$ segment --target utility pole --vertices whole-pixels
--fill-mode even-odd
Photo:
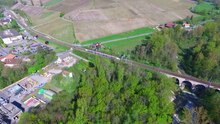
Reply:
[[[33,0],[31,0],[31,3],[33,7],[34,5]]]
[[[42,0],[39,0],[40,4],[40,6],[43,6]]]

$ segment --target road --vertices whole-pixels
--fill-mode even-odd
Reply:
[[[25,22],[18,18],[15,14],[15,13],[9,10],[9,14],[10,12],[12,16],[16,20],[18,24],[29,32],[34,35],[38,35],[38,36],[43,38],[46,40],[51,41],[58,44],[63,45],[67,47],[71,48],[84,52],[97,55],[103,57],[115,60],[116,61],[120,61],[130,65],[146,69],[151,71],[160,73],[165,74],[171,75],[177,77],[183,78],[189,81],[194,81],[199,82],[206,85],[210,86],[211,88],[220,89],[220,84],[213,82],[211,82],[199,79],[195,77],[187,75],[180,74],[176,72],[171,72],[173,71],[166,70],[151,66],[144,64],[131,60],[121,60],[116,56],[111,55],[95,51],[89,50],[85,48],[79,46],[75,44],[68,43],[49,36],[38,31],[34,30],[26,25]]]

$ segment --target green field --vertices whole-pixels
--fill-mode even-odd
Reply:
[[[123,52],[125,52],[129,50],[129,51],[134,49],[135,47],[136,46],[142,43],[142,40],[144,40],[145,36],[141,36],[141,37],[129,39],[127,40],[125,40],[114,42],[104,44],[104,46],[110,48],[114,53],[119,55],[120,54]]]
[[[62,1],[63,0],[50,0],[50,1],[44,4],[44,6],[48,7],[56,4]]]
[[[115,34],[108,36],[96,39],[86,41],[81,43],[83,45],[92,44],[98,42],[102,42],[116,39],[130,37],[128,36],[133,36],[143,34],[151,33],[155,31],[154,29],[147,27],[143,27],[145,28],[141,28],[126,32],[123,33]],[[113,44],[117,44],[117,42],[112,42]],[[124,42],[122,41],[121,41],[119,42]],[[122,44],[127,44],[125,43],[124,43]]]
[[[56,53],[57,52],[63,52],[67,50],[68,50],[68,48],[59,44],[57,44],[53,42],[49,41],[49,46],[53,47]],[[43,43],[45,43],[46,40],[42,38],[40,38],[37,40]]]
[[[196,13],[206,13],[212,11],[214,9],[214,5],[212,3],[208,2],[203,2],[201,3],[200,3],[193,8],[192,11]]]

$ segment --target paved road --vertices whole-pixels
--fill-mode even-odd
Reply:
[[[29,32],[34,35],[38,35],[38,36],[50,41],[54,42],[58,44],[63,45],[67,47],[71,48],[84,52],[92,54],[95,54],[99,56],[115,60],[116,61],[120,61],[133,66],[144,68],[151,71],[158,72],[164,74],[172,75],[173,76],[183,78],[190,81],[194,81],[199,82],[206,85],[210,86],[211,88],[214,87],[216,89],[220,89],[220,84],[203,80],[199,79],[198,78],[187,75],[185,75],[174,72],[167,70],[162,69],[155,67],[140,63],[136,62],[137,61],[127,60],[120,60],[118,57],[103,53],[90,50],[87,49],[76,45],[77,44],[73,44],[65,42],[59,40],[49,36],[37,31],[32,29],[24,24],[23,23],[25,22],[23,22],[19,19],[17,17],[12,11],[9,11],[19,24],[20,25],[24,28]]]

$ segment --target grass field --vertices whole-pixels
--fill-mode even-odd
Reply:
[[[45,11],[39,16],[33,16],[32,14],[32,17],[34,28],[35,29],[39,31],[49,35],[60,40],[67,42],[72,43],[76,42],[73,23],[70,22],[63,19],[59,17],[59,13],[57,12]]]
[[[49,7],[54,5],[62,1],[63,0],[51,0],[47,2],[43,5],[46,7]]]
[[[104,44],[104,46],[110,48],[114,53],[115,54],[120,55],[121,53],[125,53],[126,51],[130,51],[134,49],[136,45],[140,45],[145,38],[145,36],[140,36],[142,37],[134,38],[130,39],[121,41],[113,42]]]
[[[193,12],[198,13],[206,13],[210,11],[213,11],[211,10],[215,7],[214,6],[212,3],[208,2],[203,2],[197,5],[193,8]]]
[[[82,45],[91,44],[98,42],[102,42],[116,39],[130,37],[128,36],[133,36],[142,34],[146,34],[154,32],[155,30],[151,28],[147,27],[143,28],[141,28],[126,32],[117,34],[115,34],[108,36],[96,39],[86,41],[81,43]],[[112,44],[120,44],[120,43],[124,44],[128,43],[125,41],[134,41],[132,40],[121,40],[123,41],[118,41],[110,43],[106,43],[108,44],[106,45],[110,44],[108,45],[112,46]]]
[[[56,53],[57,52],[63,52],[68,50],[69,48],[66,47],[59,44],[57,44],[53,42],[49,41],[49,46],[53,47]],[[46,40],[42,38],[39,38],[38,41],[41,41],[39,42],[45,43]]]

